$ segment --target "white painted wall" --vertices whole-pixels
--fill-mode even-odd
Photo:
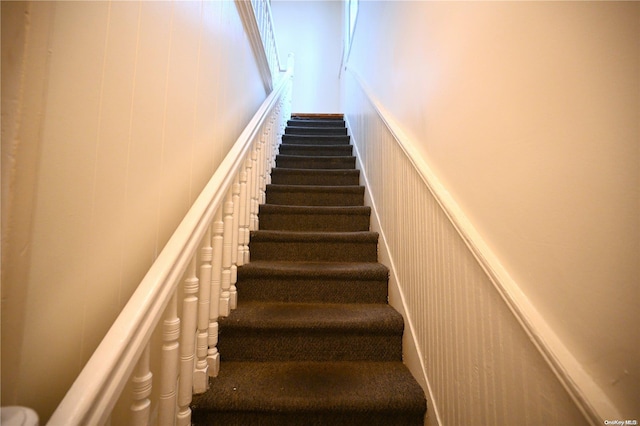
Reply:
[[[191,204],[266,95],[234,1],[143,2],[2,2],[2,405],[20,404],[35,408],[44,424]]]
[[[372,206],[371,229],[380,233],[379,261],[390,267],[389,302],[405,318],[405,332],[403,336],[403,361],[424,388],[428,403],[425,426],[454,425],[580,425],[585,423],[584,417],[515,316],[467,244],[468,234],[460,234],[463,222],[451,220],[460,209],[451,206],[437,181],[417,157],[404,154],[411,144],[396,127],[390,127],[386,111],[381,110],[379,102],[360,82],[350,69],[346,74],[345,112],[366,187],[365,204]]]
[[[321,0],[300,1],[274,0],[271,2],[281,64],[286,64],[288,52],[293,52],[295,56],[295,75],[292,98],[292,111],[302,113],[328,113],[341,112],[340,95],[340,83],[338,75],[340,69],[342,50],[342,40],[344,28],[344,7],[342,2]]]
[[[637,306],[640,299],[640,75],[640,4],[633,2],[362,2],[349,64],[410,139],[519,286],[584,369],[627,419],[640,417],[640,315]],[[350,112],[355,118],[362,112],[356,109]]]

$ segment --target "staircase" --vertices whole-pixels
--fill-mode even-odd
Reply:
[[[259,230],[252,232],[250,244],[251,261],[238,269],[238,308],[220,322],[219,350],[222,358],[219,376],[210,380],[211,386],[206,393],[194,396],[192,420],[195,425],[423,425],[426,408],[424,393],[402,362],[403,318],[387,302],[388,269],[377,261],[378,234],[369,231],[370,208],[364,206],[364,187],[359,185],[359,175],[343,118],[293,117],[288,123],[266,193],[266,202],[259,210]]]

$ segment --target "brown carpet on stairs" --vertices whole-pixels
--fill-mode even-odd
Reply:
[[[238,308],[220,322],[219,349],[221,356],[220,375],[210,380],[210,390],[193,398],[193,425],[423,425],[426,403],[423,391],[402,362],[403,319],[387,302],[388,269],[377,261],[378,234],[369,231],[371,209],[364,206],[364,194],[344,121],[341,117],[319,118],[306,114],[289,120],[266,196],[266,204],[259,208],[259,230],[252,232],[250,244],[251,262],[238,268]]]

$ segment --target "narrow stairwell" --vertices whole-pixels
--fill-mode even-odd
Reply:
[[[192,422],[196,425],[422,425],[426,408],[425,394],[402,362],[403,318],[387,302],[388,269],[377,261],[378,234],[369,231],[370,208],[364,206],[364,187],[359,185],[359,176],[344,120],[336,118],[314,118],[292,117],[288,123],[266,193],[266,203],[259,209],[259,230],[252,232],[250,243],[251,261],[238,269],[238,308],[220,322],[219,350],[222,358],[219,376],[210,380],[211,388],[204,394],[194,396]]]

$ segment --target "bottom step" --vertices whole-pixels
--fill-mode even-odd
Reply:
[[[211,389],[202,395],[194,395],[192,421],[194,426],[225,425],[388,425],[423,425],[426,403],[423,391],[403,364],[398,362],[222,362],[219,377],[211,379]]]

